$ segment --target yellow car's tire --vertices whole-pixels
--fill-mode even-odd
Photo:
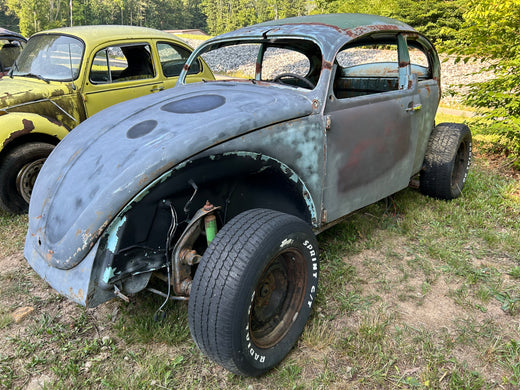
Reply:
[[[27,212],[30,198],[36,178],[43,164],[48,156],[54,148],[54,145],[41,142],[32,142],[17,146],[9,151],[0,161],[0,193],[0,209],[12,213],[19,214]]]

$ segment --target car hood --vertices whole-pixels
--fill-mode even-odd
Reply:
[[[178,164],[213,146],[251,131],[279,122],[308,115],[313,112],[312,101],[296,89],[288,87],[269,87],[241,82],[210,82],[184,85],[156,94],[128,101],[108,108],[77,126],[57,147],[46,161],[35,184],[30,204],[28,237],[41,255],[50,265],[67,270],[80,262],[109,223],[127,203],[147,185]]]
[[[71,83],[60,83],[54,82],[46,83],[45,81],[27,77],[12,77],[4,76],[0,81],[0,108],[6,108],[34,101],[53,98],[64,95],[68,93],[72,93],[71,87],[72,89]]]

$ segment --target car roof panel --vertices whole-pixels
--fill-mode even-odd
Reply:
[[[135,39],[141,39],[145,38],[174,40],[187,46],[186,43],[172,34],[158,30],[150,28],[135,26],[107,25],[92,25],[88,26],[82,26],[66,27],[48,30],[36,33],[33,36],[49,34],[63,34],[77,37],[93,46],[114,40]]]

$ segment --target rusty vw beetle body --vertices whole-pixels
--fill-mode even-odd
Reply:
[[[211,39],[194,51],[173,89],[113,106],[81,124],[57,146],[43,167],[31,198],[25,256],[33,268],[58,291],[83,305],[94,306],[117,296],[124,298],[147,288],[170,299],[189,299],[188,312],[190,330],[197,345],[208,357],[241,375],[260,375],[279,363],[296,342],[303,329],[316,296],[319,268],[316,235],[353,211],[400,191],[419,174],[420,188],[427,195],[450,200],[459,195],[466,178],[471,154],[471,134],[466,126],[454,124],[435,125],[434,120],[440,97],[440,66],[436,52],[428,40],[405,23],[372,15],[342,14],[290,18],[251,26]],[[216,75],[216,81],[186,84],[186,75],[199,55],[209,63]],[[155,276],[166,282],[162,288],[149,287]],[[219,58],[232,64],[226,70]]]

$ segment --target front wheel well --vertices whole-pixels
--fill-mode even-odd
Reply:
[[[168,241],[173,245],[180,240],[182,235],[195,215],[208,201],[219,209],[216,216],[219,229],[234,217],[245,211],[259,208],[273,210],[298,217],[311,227],[316,224],[316,215],[313,201],[303,182],[289,167],[275,159],[260,154],[232,152],[234,153],[201,157],[180,165],[145,187],[125,208],[107,229],[104,236],[105,242],[118,243],[105,251],[101,274],[108,270],[118,269],[118,275],[103,281],[102,285],[108,288],[117,280],[129,278],[136,272],[142,273],[157,268],[161,262],[165,265]],[[206,243],[199,246],[193,239],[193,247],[201,256],[206,249]],[[172,219],[176,225],[172,228]]]
[[[6,154],[13,149],[23,144],[32,143],[47,143],[56,146],[60,140],[56,137],[47,134],[41,133],[30,133],[25,135],[17,137],[3,146],[2,150],[0,152],[0,158]]]
[[[213,155],[192,160],[171,171],[156,182],[143,189],[144,196],[137,196],[128,207],[126,228],[133,232],[128,241],[127,245],[135,245],[135,241],[147,241],[151,245],[150,238],[160,236],[162,231],[167,231],[170,220],[170,210],[163,205],[167,202],[175,207],[179,221],[187,221],[208,201],[214,205],[221,207],[220,216],[223,224],[247,209],[260,208],[275,210],[296,216],[314,227],[317,219],[313,201],[310,194],[302,180],[288,167],[277,160],[258,154],[237,152],[232,154]],[[161,240],[153,243],[155,247],[165,242]]]

